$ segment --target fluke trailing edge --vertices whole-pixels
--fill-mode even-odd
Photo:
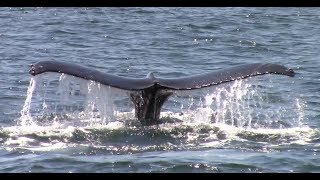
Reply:
[[[207,73],[196,75],[177,78],[166,79],[154,77],[153,73],[149,73],[145,78],[132,78],[122,77],[101,72],[90,68],[75,64],[56,61],[41,61],[31,66],[29,73],[34,76],[45,72],[51,72],[64,73],[88,80],[92,80],[108,86],[131,91],[130,96],[131,101],[135,104],[135,114],[139,121],[144,125],[152,125],[160,123],[159,119],[161,108],[164,103],[175,90],[188,90],[197,89],[236,80],[264,74],[275,74],[286,75],[292,77],[295,75],[294,71],[281,65],[265,63],[258,63],[241,65],[229,68]]]

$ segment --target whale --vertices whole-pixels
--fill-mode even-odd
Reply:
[[[47,72],[63,73],[87,80],[91,80],[112,87],[130,91],[129,96],[134,105],[135,111],[135,117],[139,120],[141,124],[147,126],[160,124],[160,114],[162,106],[175,91],[186,90],[193,90],[207,87],[217,85],[228,82],[260,75],[271,74],[283,75],[291,77],[295,76],[294,70],[278,64],[266,63],[256,63],[237,65],[229,68],[221,69],[210,72],[181,77],[171,78],[163,78],[155,77],[154,73],[150,72],[143,78],[135,78],[119,76],[103,72],[84,66],[78,64],[53,60],[46,60],[32,64],[29,73],[34,76]]]

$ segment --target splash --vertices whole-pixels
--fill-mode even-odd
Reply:
[[[251,114],[251,110],[250,106],[249,101],[246,101],[251,97],[249,96],[255,93],[255,90],[249,91],[250,85],[248,84],[243,85],[243,81],[239,80],[232,85],[228,88],[220,88],[213,94],[206,96],[206,103],[207,107],[214,105],[216,110],[215,118],[215,122],[224,124],[228,123],[232,126],[236,126],[243,127],[246,122],[250,127],[251,125],[252,118]],[[207,99],[216,99],[215,104],[211,104],[214,102]]]
[[[302,122],[305,116],[304,109],[306,107],[306,103],[302,101],[298,98],[296,98],[296,107],[298,114],[298,118],[297,122],[298,126],[302,126],[303,125]]]
[[[0,133],[4,135],[4,144],[7,148],[14,147],[24,148],[34,151],[45,151],[75,147],[95,147],[99,149],[106,149],[111,152],[120,153],[137,152],[153,150],[165,150],[228,147],[231,142],[240,142],[254,140],[265,145],[265,142],[288,143],[309,143],[318,131],[303,126],[305,103],[293,94],[279,94],[278,89],[266,85],[265,81],[250,83],[246,80],[239,80],[222,85],[192,91],[178,92],[166,102],[161,113],[161,119],[168,119],[170,123],[166,123],[156,126],[145,127],[131,122],[137,121],[134,116],[134,107],[129,98],[127,91],[105,86],[93,81],[88,81],[65,74],[45,73],[31,78],[18,126],[4,128]]]
[[[101,124],[107,124],[117,120],[116,115],[122,114],[118,110],[115,103],[126,104],[122,102],[126,99],[126,91],[116,89],[109,86],[105,86],[93,81],[89,81],[65,74],[61,74],[59,78],[57,78],[56,73],[45,73],[31,78],[24,106],[21,112],[21,116],[18,124],[22,126],[28,126],[32,124],[45,125],[49,125],[54,123],[69,122],[73,121],[77,124],[82,122],[88,125]]]
[[[247,80],[238,80],[228,85],[215,87],[196,94],[189,95],[189,100],[182,105],[180,109],[183,113],[192,116],[191,121],[189,122],[211,124],[224,124],[240,128],[252,128],[257,129],[261,128],[268,129],[279,129],[293,127],[303,127],[304,111],[304,103],[293,94],[288,93],[285,95],[275,92],[274,88],[259,84],[259,82],[255,82],[254,85],[247,82]],[[182,94],[176,95],[183,99],[187,99],[183,92]],[[184,101],[179,99],[177,100],[173,100],[173,103]],[[185,103],[189,106],[184,106]]]
[[[207,124],[225,124],[236,127],[247,128],[278,128],[299,127],[303,125],[304,113],[304,103],[298,98],[284,98],[271,87],[264,86],[256,82],[255,85],[248,83],[247,80],[238,80],[223,86],[219,86],[192,91],[177,92],[176,96],[180,99],[172,98],[165,105],[161,114],[161,118],[168,117],[176,118],[187,122]],[[61,74],[58,78],[53,76],[54,73],[46,73],[51,76],[41,75],[31,78],[26,100],[22,110],[19,124],[23,126],[33,124],[50,123],[73,122],[75,126],[83,123],[90,126],[97,124],[103,125],[125,119],[134,119],[134,108],[128,97],[128,91],[121,90],[100,84],[100,83],[86,80],[65,74]],[[176,113],[180,115],[173,115]]]
[[[25,126],[29,125],[34,124],[34,123],[30,114],[31,103],[34,90],[35,90],[36,86],[37,78],[39,77],[32,77],[30,81],[30,83],[27,92],[27,96],[22,110],[21,111],[21,116],[18,122],[20,125]]]

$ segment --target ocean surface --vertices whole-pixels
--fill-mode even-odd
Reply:
[[[85,173],[131,172],[136,173],[162,172],[221,173],[267,173],[304,172],[311,173],[320,172],[320,13],[319,8],[250,8],[245,7],[231,8],[161,8],[155,7],[129,8],[8,8],[2,7],[0,14],[0,173],[36,173],[40,172]],[[165,123],[152,126],[142,126],[134,116],[134,107],[128,96],[129,92],[58,73],[46,73],[35,76],[29,74],[30,65],[43,60],[54,60],[74,63],[115,75],[136,78],[145,77],[150,71],[160,78],[174,78],[205,73],[249,63],[275,63],[291,68],[296,72],[296,77],[291,77],[271,74],[244,79],[196,90],[175,92],[164,105],[161,112],[161,118]]]

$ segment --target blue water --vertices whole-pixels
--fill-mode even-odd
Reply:
[[[193,172],[227,173],[236,172],[320,172],[319,148],[320,136],[320,72],[320,12],[318,8],[147,8],[0,8],[0,84],[0,172]],[[81,96],[68,96],[68,88],[62,88],[63,84],[69,87],[73,79],[59,80],[59,75],[50,73],[33,77],[28,73],[30,64],[49,59],[79,64],[112,74],[129,77],[143,77],[150,72],[154,72],[157,77],[170,78],[203,73],[247,63],[276,63],[292,68],[298,74],[294,77],[267,75],[228,83],[206,89],[179,93],[173,96],[164,107],[162,115],[169,120],[180,119],[178,122],[162,124],[158,126],[142,127],[132,115],[132,104],[127,101],[125,92],[119,92],[123,98],[116,103],[118,115],[109,116],[111,112],[107,111],[102,118],[89,111],[91,106],[85,103],[88,93]],[[112,89],[107,93],[95,92],[90,94],[104,100],[98,103],[110,105],[107,101],[117,90]],[[26,118],[22,112],[29,96],[32,102]],[[38,84],[32,96],[26,92],[32,88],[30,81]],[[86,82],[77,82],[85,88],[92,87]],[[216,113],[215,120],[210,119],[212,112]],[[31,124],[23,123],[28,119]]]

